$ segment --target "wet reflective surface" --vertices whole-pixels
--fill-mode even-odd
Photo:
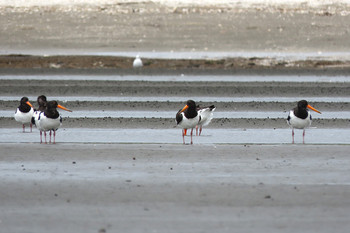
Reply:
[[[271,76],[247,75],[246,76],[238,75],[226,76],[228,75],[212,75],[208,76],[202,75],[156,75],[154,76],[144,75],[76,75],[41,75],[0,75],[0,80],[88,80],[111,81],[157,81],[186,82],[206,82],[210,81],[223,82],[311,82],[320,83],[329,82],[333,83],[342,82],[350,82],[350,79],[346,76],[316,76],[310,75],[304,76],[290,75],[286,76],[276,75]]]
[[[182,143],[181,128],[165,129],[99,129],[77,128],[70,128],[68,129],[58,129],[56,136],[56,143],[129,143],[142,144],[146,143],[167,144]],[[193,136],[194,144],[290,144],[292,138],[291,129],[203,129],[202,136]],[[306,130],[305,142],[308,144],[350,144],[349,129],[319,129],[311,128]],[[0,128],[0,142],[7,143],[40,143],[39,131],[34,128],[32,133],[22,133],[20,128]],[[295,130],[295,142],[298,144],[302,143],[302,130]],[[190,129],[185,138],[186,143],[190,143]]]
[[[122,94],[118,96],[50,96],[50,98],[59,101],[96,101],[129,102],[133,101],[146,102],[151,101],[174,102],[183,102],[187,99],[192,99],[196,100],[199,99],[203,102],[213,102],[211,103],[220,102],[250,102],[254,101],[259,102],[293,102],[293,104],[298,101],[299,101],[301,97],[243,97],[217,97],[195,96],[187,95],[186,97],[180,96],[142,96],[122,96]],[[303,96],[302,98],[306,99],[310,102],[350,102],[350,97],[313,97]],[[17,101],[19,97],[17,96],[0,96],[0,100],[9,101]],[[26,96],[30,99],[36,100],[37,96]]]
[[[103,118],[105,117],[118,118],[175,118],[175,111],[124,111],[114,110],[116,111],[102,110],[98,111],[94,110],[88,111],[76,111],[68,113],[61,111],[61,115],[65,117],[74,118],[80,118],[84,117],[93,118]],[[259,119],[270,118],[287,118],[289,112],[258,111],[215,111],[213,116],[216,118],[255,118]],[[350,119],[350,111],[340,111],[324,112],[323,110],[322,114],[312,113],[312,119]],[[0,110],[0,117],[13,117],[15,111],[7,110]]]

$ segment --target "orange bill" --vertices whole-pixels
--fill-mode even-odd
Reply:
[[[185,111],[188,107],[188,105],[187,105],[179,112],[181,112]]]
[[[321,112],[314,108],[310,105],[307,105],[307,109],[308,108],[320,114],[321,114]]]
[[[72,112],[72,111],[60,105],[57,105],[57,107],[66,111]]]
[[[31,103],[28,101],[25,103],[27,104],[31,107],[33,107]]]

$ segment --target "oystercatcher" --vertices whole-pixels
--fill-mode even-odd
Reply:
[[[38,96],[37,101],[39,107],[35,110],[32,119],[32,124],[34,124],[40,131],[40,138],[42,144],[42,130],[39,129],[39,117],[40,113],[44,111],[46,108],[47,100],[46,96],[42,95],[40,96]]]
[[[45,141],[45,143],[47,143],[46,138],[46,131],[50,131],[50,144],[51,142],[51,134],[53,130],[53,144],[55,144],[55,140],[56,130],[61,126],[62,122],[62,118],[57,110],[57,107],[66,111],[72,112],[72,111],[58,104],[57,101],[51,101],[47,102],[46,108],[42,113],[41,111],[38,117],[38,124],[37,126],[40,131],[44,131]],[[41,142],[42,144],[42,139]]]
[[[176,124],[182,128],[182,132],[183,142],[185,145],[185,138],[184,140],[185,132],[187,129],[191,129],[191,144],[193,144],[192,136],[193,134],[193,127],[194,129],[199,122],[200,122],[201,118],[197,111],[195,102],[192,100],[188,100],[185,107],[178,111],[176,115]]]
[[[25,132],[25,124],[30,124],[30,132],[32,132],[32,124],[31,120],[34,112],[34,110],[32,106],[27,97],[22,97],[20,101],[20,105],[19,106],[16,110],[14,116],[15,120],[18,122],[22,123],[23,132]]]
[[[294,143],[294,129],[303,129],[303,143],[305,143],[304,139],[305,135],[305,128],[309,127],[311,125],[312,119],[311,115],[307,108],[321,114],[321,112],[309,105],[307,101],[306,100],[302,100],[298,102],[297,107],[296,107],[290,111],[288,116],[287,118],[287,122],[292,128],[292,143]]]
[[[202,129],[203,126],[207,126],[211,121],[213,117],[213,112],[215,111],[216,107],[213,105],[212,105],[208,107],[202,107],[202,108],[198,106],[197,107],[198,114],[200,115],[201,119],[197,126],[196,127],[196,136],[198,136],[198,127],[199,129],[199,136],[201,135]]]
[[[39,97],[38,95],[37,101],[39,108],[38,106],[38,110],[37,108],[36,111],[44,111],[46,109],[47,99],[45,95],[40,95]]]

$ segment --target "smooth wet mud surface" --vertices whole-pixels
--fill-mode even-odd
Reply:
[[[0,185],[2,211],[0,213],[2,229],[21,232],[29,230],[36,232],[54,231],[97,232],[101,229],[108,231],[138,232],[143,231],[180,232],[216,232],[219,228],[221,232],[230,232],[234,229],[243,232],[256,232],[262,229],[274,232],[286,231],[291,232],[307,230],[309,232],[345,232],[349,229],[348,214],[349,209],[350,181],[347,175],[349,166],[348,146],[336,145],[208,145],[198,144],[193,146],[178,144],[93,144],[59,143],[55,145],[42,145],[38,143],[1,143],[1,155],[0,174],[2,178]]]
[[[166,78],[162,81],[140,75],[118,80],[100,80],[68,79],[66,72],[62,80],[56,75],[52,81],[49,74],[43,79],[35,79],[32,75],[16,77],[8,74],[0,79],[4,94],[0,97],[1,115],[0,142],[1,155],[0,174],[2,178],[0,204],[4,211],[0,213],[2,229],[9,231],[59,232],[63,231],[106,232],[112,231],[133,232],[148,231],[177,232],[216,232],[232,232],[233,228],[245,232],[255,232],[259,231],[280,232],[282,228],[290,231],[327,232],[331,231],[345,232],[350,227],[348,222],[350,183],[347,175],[349,164],[349,84],[346,80],[333,82],[329,76],[312,77],[308,82],[308,76],[302,76],[290,82],[274,80],[252,82],[250,76],[217,81],[213,78],[190,77],[186,82]],[[21,126],[10,116],[24,92],[35,105],[37,90],[73,110],[74,114],[62,111],[63,125],[57,132],[55,144],[40,144],[39,130],[33,128],[33,133],[22,133]],[[213,104],[217,106],[212,123],[204,129],[201,136],[193,136],[194,145],[190,145],[190,135],[185,137],[186,145],[182,144],[181,129],[175,127],[175,114],[191,96],[203,106]],[[291,144],[291,130],[287,126],[285,116],[306,93],[312,105],[324,113],[314,118],[312,128],[306,130],[305,144],[302,144],[302,130],[296,130],[295,145]],[[296,76],[285,76],[286,81]]]
[[[150,128],[117,128],[113,129],[97,128],[71,128],[67,129],[58,130],[56,134],[56,143],[75,143],[80,144],[89,143],[110,143],[121,144],[125,143],[140,144],[148,144],[152,143],[163,144],[182,144],[181,128],[164,129]],[[202,145],[213,144],[290,144],[292,139],[292,130],[287,128],[285,129],[256,129],[252,127],[247,129],[224,129],[212,128],[208,129],[204,128],[201,136],[196,136],[196,130],[193,131],[193,140],[194,144]],[[319,129],[311,128],[306,130],[305,142],[308,144],[316,144],[349,145],[350,141],[348,137],[349,129]],[[0,141],[4,143],[40,143],[39,131],[35,129],[31,134],[28,127],[26,133],[22,133],[21,129],[9,128],[11,129],[2,128],[0,132],[2,136],[0,136]],[[295,130],[295,139],[297,144],[302,144],[302,130]],[[190,143],[190,129],[184,141],[188,144]],[[47,142],[49,142],[49,135],[47,132]]]
[[[74,113],[62,112],[63,118],[63,127],[76,128],[131,128],[169,129],[175,126],[174,118],[178,109],[182,108],[187,99],[192,99],[202,106],[208,106],[214,104],[216,108],[213,121],[208,128],[270,128],[288,128],[286,120],[289,110],[295,107],[297,100],[306,99],[324,114],[311,113],[314,119],[313,127],[322,128],[348,128],[350,107],[349,103],[350,83],[342,76],[331,75],[317,76],[278,76],[273,79],[266,80],[264,75],[259,81],[259,76],[238,76],[234,78],[226,78],[219,75],[213,76],[178,76],[182,80],[177,80],[163,75],[165,81],[160,81],[161,77],[149,75],[125,76],[117,76],[116,80],[96,75],[85,80],[83,76],[63,75],[61,80],[59,75],[42,75],[39,79],[32,75],[27,76],[22,75],[4,75],[1,79],[1,88],[0,105],[2,110],[0,114],[2,127],[18,127],[18,123],[13,120],[12,113],[18,104],[19,96],[28,96],[35,107],[38,90],[50,100],[56,100]]]

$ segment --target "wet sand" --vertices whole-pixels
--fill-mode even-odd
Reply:
[[[0,214],[2,230],[9,232],[179,232],[230,232],[234,229],[239,232],[331,232],[347,232],[350,226],[348,221],[350,204],[348,198],[350,194],[349,178],[346,174],[349,166],[348,146],[314,145],[199,145],[190,146],[159,144],[144,145],[136,144],[65,144],[50,145],[30,144],[11,144],[1,143],[1,181],[0,186],[2,210]]]

